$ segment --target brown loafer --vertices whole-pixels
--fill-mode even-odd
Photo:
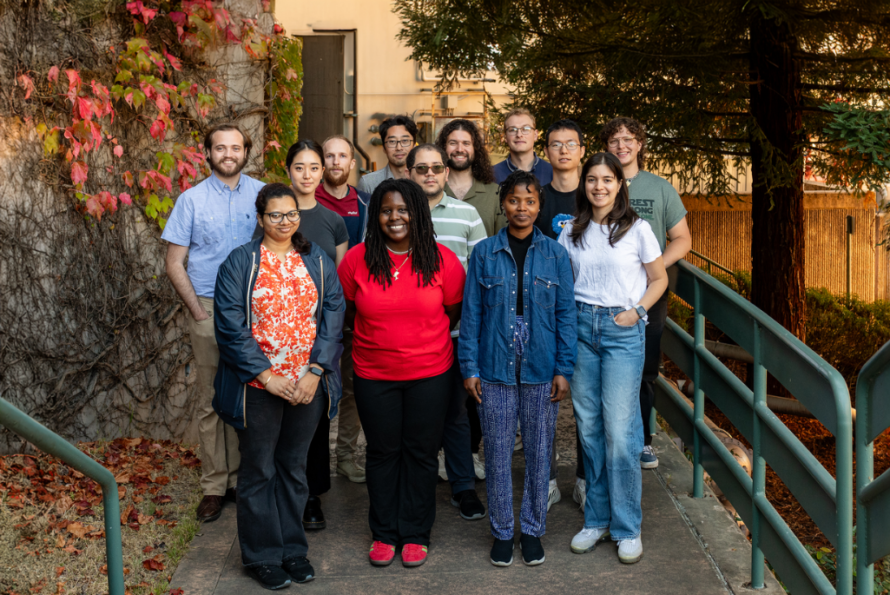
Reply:
[[[208,522],[214,521],[220,517],[222,510],[223,496],[207,495],[202,498],[197,509],[197,518],[199,521]]]

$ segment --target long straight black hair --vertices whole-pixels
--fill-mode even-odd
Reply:
[[[592,168],[599,165],[606,165],[612,172],[619,184],[618,192],[612,209],[603,220],[603,224],[609,228],[609,244],[613,246],[620,241],[640,217],[633,209],[630,204],[628,190],[620,161],[616,156],[605,152],[599,152],[590,157],[582,166],[580,182],[576,192],[576,214],[571,233],[571,239],[576,246],[582,244],[583,235],[593,220],[593,206],[587,196],[586,185],[586,177]]]
[[[385,242],[386,238],[381,226],[379,217],[383,198],[389,192],[399,192],[406,203],[409,216],[409,232],[413,272],[418,274],[418,286],[422,282],[423,286],[431,285],[434,276],[440,271],[441,259],[427,198],[422,189],[417,183],[407,179],[386,179],[378,185],[371,196],[368,207],[368,221],[365,242],[366,249],[365,260],[369,270],[369,278],[372,277],[385,288],[392,284],[392,270],[393,263]]]

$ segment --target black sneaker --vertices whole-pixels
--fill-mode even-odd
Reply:
[[[308,582],[314,579],[314,569],[306,557],[301,556],[290,560],[284,561],[281,568],[290,575],[294,582],[299,583],[303,583]]]
[[[475,520],[483,518],[486,513],[485,509],[474,490],[470,489],[459,492],[451,497],[451,502],[454,506],[459,507],[461,517],[467,520]]]
[[[505,567],[511,565],[513,561],[513,556],[514,542],[512,538],[507,540],[495,539],[491,551],[490,558],[492,565]]]
[[[276,590],[288,587],[291,583],[291,577],[281,567],[262,565],[264,566],[251,567],[246,570],[257,580],[263,588],[271,590]]]
[[[320,530],[326,528],[326,521],[321,508],[321,502],[319,496],[309,496],[302,519],[303,525],[305,530]]]
[[[520,547],[522,554],[523,563],[530,566],[542,564],[545,560],[544,550],[540,538],[531,536],[526,534],[521,534],[520,541]]]

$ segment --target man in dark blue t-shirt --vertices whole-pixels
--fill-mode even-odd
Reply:
[[[537,131],[534,117],[526,108],[516,108],[507,113],[504,122],[504,141],[509,150],[509,155],[505,160],[493,166],[496,184],[501,184],[511,173],[517,169],[533,172],[542,186],[546,185],[552,180],[553,172],[551,165],[536,155],[534,151],[534,144],[537,139]]]

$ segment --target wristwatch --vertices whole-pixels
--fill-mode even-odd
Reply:
[[[635,311],[639,314],[640,319],[645,319],[647,316],[647,311],[642,305],[638,304],[634,307]]]
[[[319,377],[323,376],[324,374],[324,370],[320,368],[310,366],[308,371]]]

